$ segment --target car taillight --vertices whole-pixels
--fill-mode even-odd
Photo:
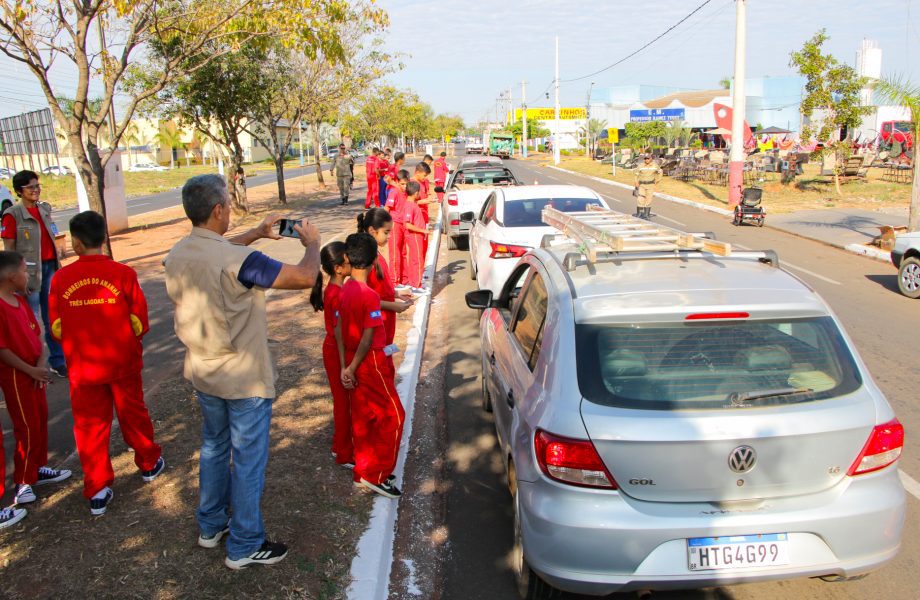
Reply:
[[[610,489],[617,489],[617,484],[613,477],[607,470],[591,441],[566,438],[554,435],[538,429],[535,435],[535,449],[538,462],[543,472],[552,479],[577,486]]]
[[[746,312],[723,312],[721,313],[698,313],[687,315],[684,320],[701,320],[724,319],[747,319],[750,315]]]
[[[453,226],[459,226],[460,224],[460,220],[459,220],[454,219],[450,221],[450,225]]]
[[[450,193],[447,197],[449,207],[450,206],[458,206],[459,202],[458,201],[458,195],[455,193]]]
[[[904,433],[903,426],[895,419],[887,423],[875,426],[866,444],[846,474],[851,476],[869,473],[886,467],[897,461],[901,454],[904,440]]]
[[[523,256],[529,249],[528,247],[505,244],[490,241],[491,251],[490,258],[517,258]]]

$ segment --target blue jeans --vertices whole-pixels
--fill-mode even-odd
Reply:
[[[272,399],[258,397],[227,400],[196,391],[203,417],[203,441],[200,454],[200,499],[196,515],[201,535],[211,536],[223,530],[229,524],[230,532],[226,545],[227,556],[233,561],[248,556],[260,548],[265,539],[260,503],[263,490],[269,449],[269,435],[272,407]]]
[[[48,309],[48,299],[51,281],[57,270],[56,261],[42,261],[42,281],[40,289],[30,294],[27,299],[35,315],[43,324],[45,335],[45,340],[49,350],[48,364],[55,369],[63,366],[65,362],[61,345],[54,339],[51,333]]]

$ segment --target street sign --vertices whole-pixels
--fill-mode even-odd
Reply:
[[[619,142],[619,128],[608,128],[608,142],[612,144]]]
[[[528,121],[534,120],[539,121],[550,121],[555,120],[555,108],[528,108],[526,113]],[[586,107],[569,107],[567,108],[560,108],[560,120],[583,120],[587,118]],[[523,112],[519,109],[515,109],[515,120],[520,120]]]

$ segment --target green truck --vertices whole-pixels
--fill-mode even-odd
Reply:
[[[514,136],[509,133],[494,132],[490,134],[488,149],[488,154],[504,158],[508,158],[512,156],[514,151]]]

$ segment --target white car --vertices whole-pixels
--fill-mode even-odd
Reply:
[[[167,171],[167,168],[155,163],[145,162],[139,162],[129,167],[128,171],[131,172]]]
[[[445,194],[441,204],[443,231],[448,237],[448,249],[457,249],[461,239],[468,235],[471,224],[460,221],[460,214],[468,212],[478,213],[493,188],[499,186],[520,185],[512,171],[500,165],[483,161],[484,166],[463,166],[452,172],[444,188]]]
[[[485,147],[483,143],[478,141],[476,142],[471,142],[467,143],[465,149],[467,154],[485,154]]]
[[[12,170],[9,169],[4,167],[0,167],[0,179],[6,179],[11,178],[13,174],[14,174]]]
[[[915,299],[920,298],[920,231],[897,235],[894,247],[891,252],[891,261],[898,270],[898,281],[899,289],[905,296]]]
[[[42,168],[42,174],[57,176],[66,176],[73,175],[69,167],[57,165],[53,165]]]
[[[531,185],[500,188],[496,188],[487,198],[478,215],[468,212],[462,214],[461,219],[472,223],[469,235],[470,270],[480,289],[490,289],[496,294],[500,291],[519,258],[532,248],[539,247],[545,235],[556,233],[556,230],[542,222],[542,211],[545,206],[551,206],[563,212],[583,212],[590,205],[610,208],[599,194],[585,187],[569,185]]]

